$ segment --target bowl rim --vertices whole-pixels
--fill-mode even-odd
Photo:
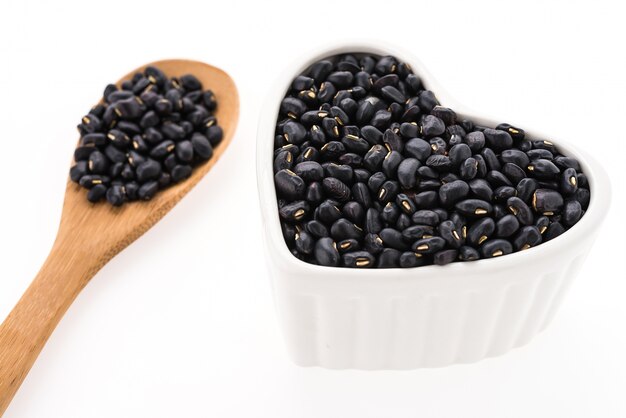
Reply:
[[[389,277],[397,277],[402,280],[419,281],[436,276],[454,277],[501,270],[527,264],[535,258],[560,253],[576,246],[580,241],[595,235],[594,227],[598,228],[608,213],[611,199],[611,188],[608,176],[600,163],[584,151],[554,136],[525,129],[527,135],[533,138],[550,138],[564,155],[569,155],[578,159],[589,182],[591,191],[589,207],[580,221],[557,238],[528,249],[500,257],[469,262],[454,262],[444,266],[432,265],[406,268],[362,269],[321,266],[305,262],[297,258],[289,251],[281,231],[276,195],[273,179],[273,147],[275,126],[281,102],[293,79],[314,62],[332,56],[345,53],[366,53],[378,55],[392,55],[409,64],[427,87],[434,92],[442,105],[452,108],[459,116],[473,120],[485,126],[497,126],[493,119],[478,116],[454,99],[437,81],[414,55],[394,45],[376,40],[348,40],[319,46],[293,60],[280,74],[266,98],[259,119],[257,133],[257,178],[259,198],[268,258],[283,272],[292,273],[294,281],[313,276],[322,282],[341,280],[351,282],[356,280],[370,284],[388,284]]]

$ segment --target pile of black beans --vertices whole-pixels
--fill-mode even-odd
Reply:
[[[368,268],[412,267],[496,257],[533,247],[557,237],[578,222],[589,205],[590,193],[587,179],[576,159],[560,154],[555,144],[547,140],[526,137],[524,130],[505,123],[490,128],[456,116],[453,110],[440,105],[432,91],[427,90],[408,65],[391,56],[380,57],[356,54],[331,57],[317,62],[294,80],[281,104],[276,129],[273,169],[283,235],[290,250],[299,259],[320,265]]]
[[[210,159],[213,154],[213,148],[221,141],[223,134],[213,113],[218,105],[212,90],[204,90],[200,81],[191,74],[169,79],[159,68],[147,67],[144,71],[123,82],[120,89],[112,83],[105,88],[102,102],[94,107],[82,118],[78,128],[81,138],[74,154],[75,164],[70,171],[70,179],[88,190],[87,199],[95,203],[105,198],[111,205],[119,206],[128,201],[151,199],[159,190],[186,179],[191,175],[194,166]]]

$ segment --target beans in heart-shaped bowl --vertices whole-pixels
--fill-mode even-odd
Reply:
[[[332,47],[294,65],[274,90],[260,123],[258,141],[258,175],[269,262],[273,275],[275,295],[292,355],[298,364],[345,368],[402,368],[434,366],[471,361],[501,353],[524,343],[547,324],[571,278],[590,247],[609,203],[609,185],[604,171],[592,158],[559,140],[525,127],[476,116],[448,97],[418,61],[392,47],[367,44]],[[509,319],[500,323],[502,314]]]

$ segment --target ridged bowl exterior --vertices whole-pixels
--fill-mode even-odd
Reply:
[[[354,43],[325,49],[300,61],[286,72],[272,92],[260,120],[257,141],[257,172],[267,258],[278,316],[290,355],[297,365],[341,369],[404,369],[444,366],[457,363],[467,363],[502,354],[529,341],[549,324],[590,249],[610,204],[610,184],[602,167],[589,156],[553,137],[527,130],[528,137],[554,140],[562,153],[578,158],[590,182],[591,203],[584,217],[562,236],[534,248],[495,259],[404,269],[377,269],[363,270],[317,266],[300,261],[289,252],[281,233],[272,172],[273,138],[280,102],[293,78],[316,60],[341,53],[356,52],[395,56],[409,63],[427,87],[433,90],[442,104],[486,126],[496,126],[496,122],[472,115],[448,96],[417,60],[392,46]]]

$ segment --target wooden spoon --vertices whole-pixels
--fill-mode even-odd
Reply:
[[[186,60],[165,60],[148,64],[134,70],[119,81],[118,86],[149,65],[158,67],[169,77],[193,74],[202,82],[204,89],[210,89],[214,92],[218,105],[215,115],[224,133],[222,142],[216,147],[212,158],[194,169],[190,178],[178,184],[161,191],[150,201],[128,203],[116,209],[107,203],[92,204],[87,201],[85,189],[68,180],[59,230],[49,255],[33,282],[0,327],[0,415],[1,417],[54,329],[72,302],[89,281],[108,261],[143,234],[165,215],[185,194],[189,192],[214,165],[231,141],[238,120],[239,106],[238,92],[233,81],[224,71],[201,62]]]

